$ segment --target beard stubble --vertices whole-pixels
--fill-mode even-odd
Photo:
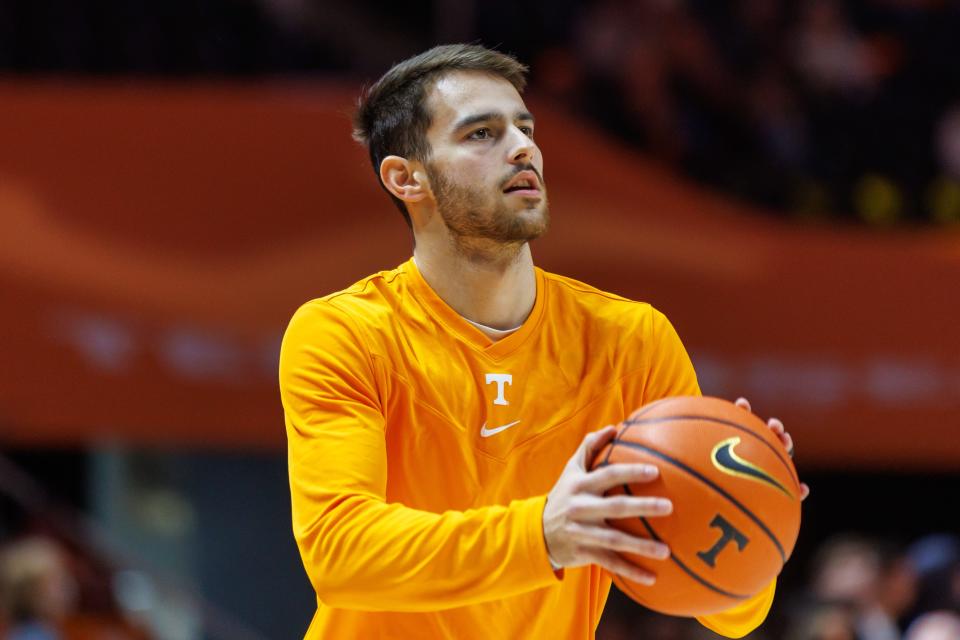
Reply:
[[[462,184],[455,183],[434,167],[427,166],[427,170],[439,212],[450,232],[461,245],[473,241],[486,241],[504,245],[521,245],[544,235],[549,225],[549,209],[545,189],[540,200],[527,200],[523,209],[510,208],[504,199],[484,193],[481,189]],[[536,171],[531,166],[520,168],[501,183],[505,184],[517,172],[528,169]]]

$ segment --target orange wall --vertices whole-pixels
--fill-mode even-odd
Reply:
[[[0,441],[10,443],[69,443],[113,439],[153,444],[280,448],[284,442],[275,371],[276,349],[286,321],[298,304],[404,260],[410,252],[409,231],[377,185],[364,152],[350,140],[348,113],[358,88],[308,85],[206,85],[9,83],[0,85]],[[533,248],[541,266],[656,305],[673,320],[693,357],[706,394],[749,397],[759,413],[781,416],[796,437],[800,464],[960,469],[960,235],[940,230],[885,232],[850,227],[798,226],[692,186],[532,96],[551,195],[553,227]]]

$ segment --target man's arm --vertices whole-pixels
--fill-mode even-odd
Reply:
[[[514,595],[556,583],[558,577],[550,568],[541,527],[545,496],[513,501],[509,505],[433,513],[385,502],[387,461],[384,433],[385,424],[375,381],[374,363],[345,313],[322,300],[307,304],[296,313],[283,339],[280,364],[280,386],[286,421],[294,532],[307,573],[320,600],[330,606],[366,610],[420,611],[445,609]]]

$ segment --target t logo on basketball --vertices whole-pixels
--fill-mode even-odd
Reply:
[[[715,566],[717,556],[731,541],[735,541],[740,552],[749,544],[749,539],[718,513],[709,524],[711,528],[715,527],[720,529],[722,533],[721,537],[713,547],[706,551],[699,551],[696,555],[708,565],[712,568]]]
[[[488,385],[494,382],[497,384],[497,396],[493,403],[496,405],[507,405],[510,403],[505,399],[504,390],[504,385],[507,384],[512,386],[512,374],[494,373],[487,373],[485,377],[487,386]]]

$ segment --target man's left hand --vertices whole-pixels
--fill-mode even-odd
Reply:
[[[793,457],[794,451],[793,439],[786,430],[782,422],[776,418],[771,418],[767,421],[767,425],[779,439],[785,448],[789,456]],[[746,398],[741,397],[736,400],[735,404],[749,412],[752,412],[751,406],[749,402]],[[800,482],[801,496],[801,501],[806,499],[810,494],[809,486],[805,483]]]

